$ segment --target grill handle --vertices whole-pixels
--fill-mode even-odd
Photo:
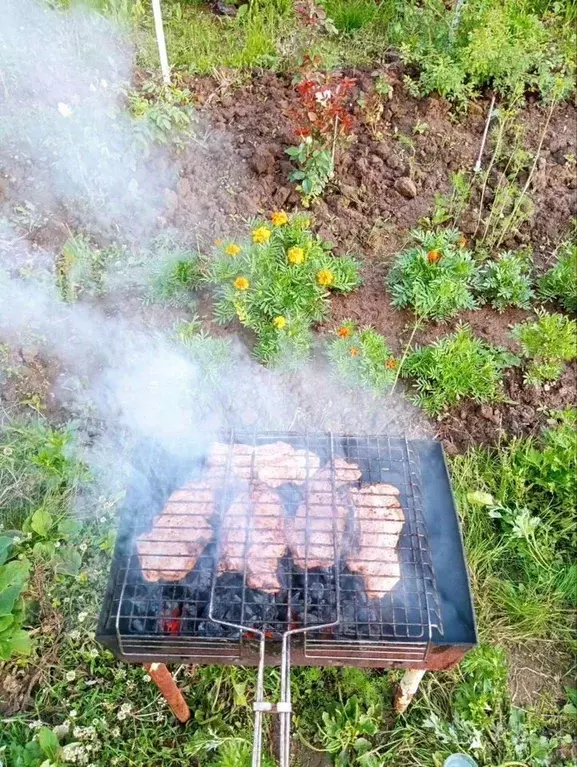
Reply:
[[[259,652],[259,662],[257,676],[257,685],[255,699],[253,706],[254,716],[254,727],[252,761],[252,767],[260,767],[262,759],[262,727],[264,714],[278,714],[280,719],[280,733],[279,756],[280,767],[289,767],[290,761],[290,750],[291,716],[292,710],[290,688],[290,634],[284,634],[281,663],[281,686],[280,701],[276,704],[264,699],[265,640],[264,634],[260,637]]]

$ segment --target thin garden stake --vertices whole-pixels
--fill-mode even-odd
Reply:
[[[495,102],[495,95],[493,95],[490,106],[485,126],[481,144],[477,160],[474,167],[474,172],[477,173],[481,171],[482,164],[482,158],[484,151],[488,135],[491,119],[492,119]]]
[[[163,81],[166,84],[170,84],[170,69],[168,61],[165,38],[162,19],[160,0],[152,0],[152,4],[155,28],[156,35]]]
[[[459,25],[461,13],[465,0],[457,0],[455,8],[451,22],[451,38],[453,38],[456,32]]]

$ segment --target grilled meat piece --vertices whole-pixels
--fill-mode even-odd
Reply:
[[[320,460],[316,454],[308,450],[298,449],[287,443],[279,442],[254,446],[241,443],[230,445],[219,443],[213,445],[208,457],[209,476],[224,479],[228,469],[229,473],[243,480],[250,480],[268,485],[269,487],[276,488],[285,483],[294,483],[301,484],[319,468]]]
[[[258,485],[249,490],[243,491],[224,512],[221,524],[221,549],[218,567],[221,572],[244,572],[246,567],[246,586],[274,594],[282,588],[277,572],[279,560],[283,555],[287,547],[283,521],[283,508],[278,494],[266,486]]]
[[[319,490],[330,492],[332,488],[332,470],[334,470],[335,487],[339,488],[348,483],[356,482],[361,479],[362,473],[357,464],[350,463],[343,458],[337,456],[333,459],[331,468],[331,463],[328,463],[312,476],[309,485],[310,491]]]
[[[307,499],[300,504],[294,517],[286,520],[287,539],[296,565],[304,569],[332,567],[335,557],[335,545],[340,552],[347,516],[349,512],[344,499],[337,495],[333,509],[333,495],[331,485],[323,480],[324,487],[319,484],[316,491],[309,494]]]
[[[396,548],[404,522],[404,514],[398,499],[399,491],[394,486],[382,483],[350,489],[349,494],[354,507],[353,534],[353,545],[347,555],[347,563],[350,570],[363,576],[367,596],[371,599],[378,599],[394,588],[401,576],[400,567]]]
[[[136,545],[143,576],[147,581],[156,582],[160,580],[179,581],[193,569],[206,544],[213,538],[213,529],[208,521],[213,515],[215,507],[213,486],[208,482],[200,481],[188,484],[184,487],[173,492],[166,502],[161,512],[154,520],[150,531],[139,536]]]

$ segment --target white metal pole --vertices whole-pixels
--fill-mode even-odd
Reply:
[[[168,61],[165,38],[162,19],[160,0],[152,0],[155,29],[159,53],[160,62],[163,80],[165,84],[170,84],[170,69]]]

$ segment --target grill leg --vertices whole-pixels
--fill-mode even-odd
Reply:
[[[396,691],[394,705],[397,713],[402,714],[409,706],[414,696],[425,673],[425,670],[417,669],[406,670]]]
[[[160,692],[179,721],[183,723],[189,720],[191,715],[190,710],[185,700],[172,675],[168,670],[165,664],[161,663],[152,663],[143,665],[157,686]]]

